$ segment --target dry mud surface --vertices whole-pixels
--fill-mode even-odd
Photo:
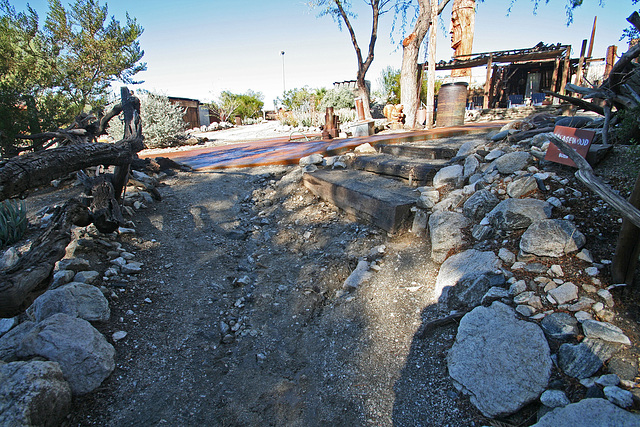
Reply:
[[[454,388],[446,372],[446,351],[453,343],[455,327],[442,327],[423,341],[413,337],[425,317],[439,317],[431,291],[437,269],[430,259],[427,240],[408,233],[394,237],[347,217],[336,208],[317,199],[299,184],[274,185],[291,167],[232,170],[216,173],[180,173],[159,190],[164,200],[135,215],[136,237],[120,237],[143,264],[143,273],[113,287],[111,323],[97,326],[107,337],[122,329],[129,335],[115,343],[118,367],[95,393],[77,399],[67,425],[468,425],[479,419],[478,413]],[[355,292],[342,296],[335,295],[360,259],[380,245],[387,247],[379,262],[381,270]]]

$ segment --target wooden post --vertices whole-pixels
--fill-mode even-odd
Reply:
[[[617,50],[617,46],[613,45],[612,45],[607,48],[606,58],[606,62],[604,75],[604,79],[608,78],[610,73],[613,66],[616,61]]]
[[[436,51],[437,29],[437,16],[438,4],[437,0],[431,0],[431,24],[429,30],[428,53],[427,87],[426,118],[425,125],[426,129],[432,129],[434,125],[435,111],[435,71]]]
[[[322,136],[322,140],[330,140],[338,136],[339,132],[338,127],[338,118],[339,117],[335,116],[333,107],[327,107],[325,115],[325,128],[323,129]]]
[[[492,88],[492,61],[493,57],[490,53],[487,64],[486,79],[484,89],[483,105],[483,109],[488,109],[490,104],[490,99]]]
[[[121,102],[124,118],[124,134],[123,139],[127,140],[129,139],[140,138],[142,134],[140,116],[140,103],[139,99],[129,92],[128,88],[123,86],[121,89]],[[122,166],[117,166],[114,171],[113,182],[114,197],[118,202],[121,198],[122,194],[128,180],[130,163]]]
[[[596,26],[597,20],[597,16],[595,16],[594,19],[589,45],[588,51],[587,54],[587,58],[591,58],[592,56],[593,48],[595,37]]]
[[[578,66],[575,81],[576,86],[581,86],[582,77],[585,58],[585,56],[587,48],[587,40],[585,39],[582,43],[581,51]]]
[[[570,62],[571,48],[569,45],[566,50],[565,56],[563,64],[563,70],[561,80],[561,86],[559,92],[561,95],[565,95],[566,91],[565,90],[565,86],[568,80],[569,75],[570,71]]]
[[[558,75],[559,71],[560,62],[560,58],[559,57],[555,59],[554,64],[554,70],[552,75],[551,90],[552,91],[558,91],[557,88]]]
[[[496,99],[500,100],[499,99],[498,94],[498,84],[500,80],[502,73],[497,64],[494,64],[491,79],[491,84],[489,98],[489,108],[496,108]]]

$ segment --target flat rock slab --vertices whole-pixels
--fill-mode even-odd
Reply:
[[[398,231],[403,225],[408,224],[412,214],[411,207],[415,205],[418,195],[413,189],[397,181],[385,178],[368,172],[349,170],[319,170],[312,173],[306,173],[303,177],[303,182],[306,187],[317,196],[333,204],[347,212],[365,220],[391,233]]]
[[[501,302],[495,302],[489,307],[477,307],[463,317],[460,323],[456,340],[448,355],[448,370],[457,387],[469,395],[472,403],[486,416],[491,418],[509,415],[538,398],[547,387],[551,372],[552,364],[549,347],[542,331],[538,325],[518,319],[514,310]]]
[[[396,157],[392,155],[384,154],[379,154],[375,155],[362,155],[357,157],[353,160],[352,167],[356,169],[363,170],[380,174],[399,177],[407,179],[411,179],[428,185],[432,180],[437,171],[441,169],[447,163],[447,159],[425,160],[413,159],[405,157]]]

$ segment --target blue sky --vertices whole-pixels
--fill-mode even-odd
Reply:
[[[108,0],[109,13],[124,22],[126,11],[142,25],[144,32],[140,40],[148,70],[136,77],[146,82],[140,87],[167,95],[194,98],[204,101],[214,100],[223,89],[242,94],[250,89],[264,93],[265,108],[273,108],[273,98],[281,95],[283,90],[283,58],[280,51],[284,51],[284,86],[288,89],[296,87],[330,87],[334,81],[354,80],[357,68],[355,53],[346,30],[341,32],[330,17],[317,17],[318,11],[310,8],[305,0],[239,0],[235,1],[157,0]],[[565,10],[566,0],[542,0],[535,15],[531,0],[516,0],[507,15],[512,0],[486,0],[477,6],[474,52],[481,52],[532,47],[539,42],[572,44],[574,57],[579,56],[582,39],[589,38],[594,17],[598,16],[597,29],[593,57],[604,57],[608,45],[617,44],[619,54],[626,51],[626,44],[618,39],[628,25],[625,19],[634,9],[631,0],[584,0],[584,5],[574,11],[574,22],[567,28]],[[402,52],[398,45],[403,36],[397,32],[391,35],[393,16],[389,12],[381,18],[374,61],[367,75],[375,90],[382,70],[388,66],[400,68]],[[437,59],[449,60],[451,56],[449,36],[450,4],[442,14],[438,32]],[[352,0],[358,16],[354,25],[362,47],[365,52],[370,30],[370,15],[362,0]],[[30,5],[44,18],[48,9],[46,0],[30,0]],[[27,1],[11,0],[11,4],[23,11]],[[477,69],[474,74],[484,74],[483,70]]]

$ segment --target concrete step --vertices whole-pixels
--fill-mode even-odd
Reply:
[[[409,225],[412,217],[411,207],[414,206],[419,195],[415,190],[403,183],[393,179],[382,177],[373,173],[356,170],[318,170],[312,173],[304,173],[303,182],[306,187],[317,196],[335,205],[345,211],[391,233],[395,233],[404,227]]]
[[[402,144],[381,144],[376,146],[376,148],[379,152],[399,157],[407,157],[417,159],[425,159],[429,160],[440,159],[448,159],[452,158],[456,155],[458,148],[456,147],[430,146]]]
[[[352,168],[384,175],[399,177],[419,183],[422,185],[430,185],[435,174],[439,170],[448,163],[448,159],[435,159],[431,160],[417,159],[405,157],[398,157],[387,154],[374,154],[370,155],[360,155],[354,158],[349,164]]]

